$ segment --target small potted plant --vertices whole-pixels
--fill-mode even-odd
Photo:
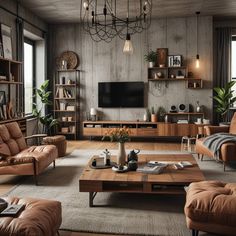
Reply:
[[[157,53],[154,51],[153,50],[149,51],[145,56],[144,54],[144,58],[149,64],[149,68],[150,68],[154,67],[157,59]]]
[[[166,111],[164,107],[162,106],[161,105],[158,109],[157,114],[158,112],[158,120],[162,122],[163,122],[166,114]]]
[[[151,122],[157,122],[157,117],[158,117],[156,112],[155,111],[154,106],[152,106],[151,109]]]

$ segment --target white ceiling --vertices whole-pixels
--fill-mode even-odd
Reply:
[[[164,17],[194,16],[196,11],[200,11],[202,15],[210,15],[220,17],[236,17],[236,0],[152,0],[153,4],[153,17],[157,18]],[[51,23],[70,22],[79,22],[80,6],[81,0],[20,0],[19,2],[38,16],[46,21]],[[126,4],[127,0],[117,0],[117,5],[125,15]],[[130,5],[140,2],[137,0],[130,0]],[[102,2],[105,0],[97,0]]]

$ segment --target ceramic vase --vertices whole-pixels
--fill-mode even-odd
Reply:
[[[126,161],[126,156],[125,147],[125,143],[119,142],[117,158],[117,162],[118,166],[124,166]]]
[[[154,62],[149,62],[149,68],[153,68],[154,66]]]

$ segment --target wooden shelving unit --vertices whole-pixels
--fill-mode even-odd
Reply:
[[[79,135],[79,105],[80,97],[79,93],[80,89],[79,90],[80,76],[80,70],[74,70],[58,70],[55,77],[54,82],[54,117],[58,119],[61,125],[57,128],[56,133],[66,135],[68,139],[72,139],[76,140]],[[67,132],[63,132],[66,128]]]
[[[0,115],[0,124],[8,123],[14,121],[18,122],[21,129],[23,133],[26,133],[26,118],[22,117],[18,117],[18,115],[21,116],[21,114],[24,110],[23,109],[23,101],[22,97],[23,93],[23,82],[21,74],[22,68],[22,62],[19,61],[2,58],[0,58],[0,91],[4,91],[6,99],[6,104],[1,104],[0,107],[1,110]],[[11,103],[12,107],[12,109],[9,108],[9,103]]]
[[[203,88],[203,80],[201,79],[196,78],[188,77],[188,70],[187,66],[183,66],[179,67],[156,67],[148,68],[148,81],[159,82],[160,82],[164,81],[165,83],[172,82],[181,81],[185,81],[186,83],[186,88],[189,89],[199,89]],[[180,74],[184,77],[182,78],[178,78],[178,74]],[[159,73],[162,76],[158,76]]]

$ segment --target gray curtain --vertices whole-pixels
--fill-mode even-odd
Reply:
[[[215,52],[215,77],[213,82],[213,86],[216,87],[224,87],[228,81],[229,82],[231,79],[231,52],[232,32],[232,28],[227,27],[225,28],[218,28],[217,27],[215,37],[216,35],[216,42],[215,47],[216,45]],[[213,112],[213,122],[215,123],[219,123],[220,119],[219,115],[217,113]],[[213,106],[215,106],[214,100],[213,102]]]
[[[20,18],[17,17],[16,20],[16,50],[17,50],[16,54],[17,60],[23,62],[24,60],[24,21]],[[19,99],[17,102],[17,112],[19,112],[19,113],[24,111],[24,99]],[[18,86],[18,90],[17,91],[19,94],[19,96],[15,96],[21,98],[22,98],[24,94],[24,87],[22,86]],[[22,63],[21,72],[21,74],[22,82],[24,77],[23,65]]]

